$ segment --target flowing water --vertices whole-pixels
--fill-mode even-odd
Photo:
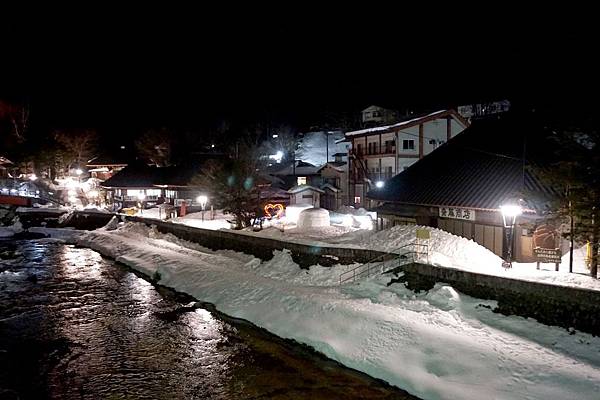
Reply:
[[[76,247],[52,240],[10,241],[0,241],[0,399],[345,399],[407,399],[413,397],[382,382],[341,366],[297,344],[282,340],[243,321],[236,321],[197,305],[192,298],[152,284],[143,277],[89,249]]]

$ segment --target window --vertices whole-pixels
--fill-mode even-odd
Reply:
[[[373,111],[372,114],[373,117],[380,117],[381,115],[380,111]]]
[[[302,195],[302,198],[305,199],[311,199],[314,197],[310,194],[308,195]]]
[[[297,185],[306,185],[307,183],[307,177],[299,177],[301,176],[297,177]]]
[[[354,198],[354,203],[356,204],[360,204],[361,198],[362,197],[357,196],[355,197]]]
[[[412,139],[406,139],[404,140],[403,141],[403,150],[414,150],[415,148],[414,140]]]

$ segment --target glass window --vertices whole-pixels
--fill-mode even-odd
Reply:
[[[412,139],[406,139],[404,140],[403,141],[403,150],[414,150],[415,146],[414,140]]]
[[[307,183],[307,177],[299,177],[301,176],[297,177],[297,185],[306,185]]]

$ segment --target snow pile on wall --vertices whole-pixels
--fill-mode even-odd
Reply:
[[[305,210],[311,208],[313,208],[313,206],[308,204],[299,204],[295,205],[290,205],[285,208],[285,214],[286,222],[289,223],[297,223],[299,216],[300,213]]]
[[[299,215],[297,223],[297,229],[308,229],[326,227],[330,226],[330,222],[329,211],[325,209],[321,208],[310,208],[302,211]]]
[[[416,229],[426,229],[430,231],[431,238],[420,242],[429,244],[429,260],[431,264],[449,267],[459,267],[464,270],[483,272],[501,266],[502,259],[483,246],[472,240],[461,237],[436,228],[411,225],[400,225],[376,233],[359,244],[363,247],[371,248],[382,251],[393,252],[399,248],[416,241]]]

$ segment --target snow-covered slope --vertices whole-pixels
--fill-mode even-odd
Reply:
[[[347,153],[346,143],[335,143],[337,140],[345,138],[343,132],[339,131],[335,131],[327,135],[325,131],[313,132],[305,133],[303,137],[299,142],[298,149],[296,152],[296,159],[318,166],[326,163],[327,153],[327,138],[329,143],[329,161],[333,161],[333,154],[338,153]]]

